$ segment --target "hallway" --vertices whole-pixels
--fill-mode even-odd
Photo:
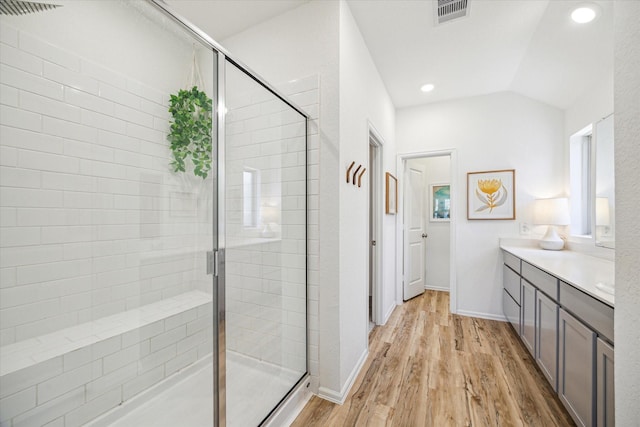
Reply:
[[[573,426],[573,422],[521,343],[509,323],[453,315],[449,314],[449,293],[428,290],[422,295],[398,307],[385,326],[375,328],[370,335],[370,354],[344,405],[340,406],[316,397],[312,398],[292,426],[507,426]]]

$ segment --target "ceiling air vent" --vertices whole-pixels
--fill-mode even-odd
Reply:
[[[436,7],[437,24],[441,24],[445,22],[451,21],[455,19],[464,17],[467,15],[468,7],[468,0],[434,0],[434,4]]]
[[[33,2],[16,0],[0,0],[0,15],[22,15],[30,13],[34,13],[48,10],[60,7],[60,5]]]

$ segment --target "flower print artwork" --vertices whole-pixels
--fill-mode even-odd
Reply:
[[[478,219],[515,219],[515,170],[501,170],[499,171],[475,172],[468,173],[468,178],[467,187],[468,191],[467,206],[467,216],[469,220]]]
[[[489,209],[491,213],[495,207],[503,205],[507,198],[508,192],[502,183],[502,179],[487,179],[485,180],[479,179],[477,184],[476,193],[477,198],[484,204],[475,210],[479,212]]]

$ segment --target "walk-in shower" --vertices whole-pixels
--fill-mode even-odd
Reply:
[[[0,423],[1,427],[101,425],[126,426],[257,426],[266,421],[307,375],[307,115],[229,56],[210,39],[156,1],[59,1],[58,6],[33,13],[0,15]]]

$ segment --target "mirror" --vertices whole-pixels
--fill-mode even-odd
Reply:
[[[615,249],[615,191],[614,156],[614,124],[613,115],[610,115],[595,124],[594,137],[595,135],[595,201],[594,205],[595,215],[595,241],[597,246]]]

